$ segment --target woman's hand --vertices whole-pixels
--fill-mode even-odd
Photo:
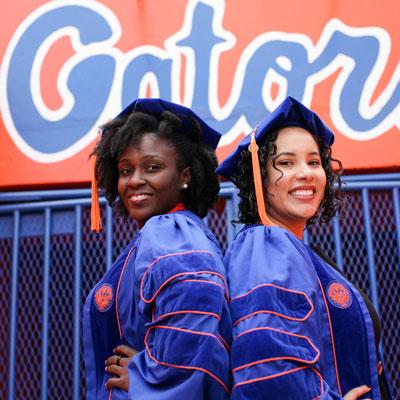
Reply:
[[[128,391],[129,389],[129,384],[128,365],[133,356],[139,352],[134,349],[125,345],[121,345],[116,347],[113,351],[115,354],[109,357],[105,362],[106,366],[105,368],[106,372],[116,376],[111,378],[106,382],[105,386],[109,389],[115,387]]]
[[[366,385],[364,385],[362,386],[356,387],[347,392],[343,399],[346,400],[354,400],[358,399],[358,398],[371,390],[371,387]],[[372,400],[370,399],[364,399],[367,400]]]

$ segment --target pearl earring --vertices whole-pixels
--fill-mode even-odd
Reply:
[[[183,189],[187,189],[188,188],[188,184],[186,183],[184,183],[182,187]]]

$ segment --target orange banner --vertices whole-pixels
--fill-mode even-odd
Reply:
[[[130,1],[58,0],[49,2],[22,0],[16,3],[0,5],[2,20],[0,40],[1,67],[0,74],[0,190],[25,188],[83,186],[90,181],[89,156],[97,137],[99,127],[137,97],[160,97],[190,107],[223,135],[217,151],[220,161],[228,154],[243,135],[247,134],[289,94],[317,112],[336,134],[333,156],[342,160],[345,169],[359,172],[400,171],[400,28],[398,24],[400,2],[393,0],[369,1],[354,0],[350,2],[308,0],[296,3],[291,0],[272,1],[174,0]]]

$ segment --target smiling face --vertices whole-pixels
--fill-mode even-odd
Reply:
[[[266,184],[267,194],[265,199],[267,204],[267,212],[272,221],[294,233],[301,240],[306,221],[316,213],[323,198],[326,182],[326,175],[322,165],[318,145],[310,133],[305,129],[293,126],[281,129],[275,142],[277,149],[274,157],[275,169],[271,160],[267,161],[266,170],[270,181]]]
[[[178,156],[173,147],[165,140],[158,138],[153,133],[146,133],[141,138],[137,146],[129,144],[122,153],[118,163],[119,178],[118,183],[118,193],[129,214],[137,221],[140,227],[152,216],[167,213],[183,200],[183,184],[190,182],[190,171],[188,167],[180,171],[178,167]]]

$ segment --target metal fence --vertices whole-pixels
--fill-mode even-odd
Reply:
[[[94,234],[90,229],[90,193],[87,189],[73,190],[0,193],[0,257],[1,261],[0,290],[0,360],[0,399],[85,399],[85,386],[81,332],[81,314],[83,303],[89,291],[111,265],[113,261],[138,230],[134,220],[129,224],[117,217],[101,198],[104,230]],[[306,243],[319,244],[337,263],[354,283],[368,293],[381,317],[383,339],[382,348],[395,390],[395,395],[399,397],[400,379],[400,211],[399,201],[400,173],[349,177],[345,178],[348,206],[346,215],[328,224],[315,226],[303,236]],[[230,184],[223,183],[217,210],[211,212],[206,220],[225,250],[240,227],[231,225],[237,206],[236,192]]]

